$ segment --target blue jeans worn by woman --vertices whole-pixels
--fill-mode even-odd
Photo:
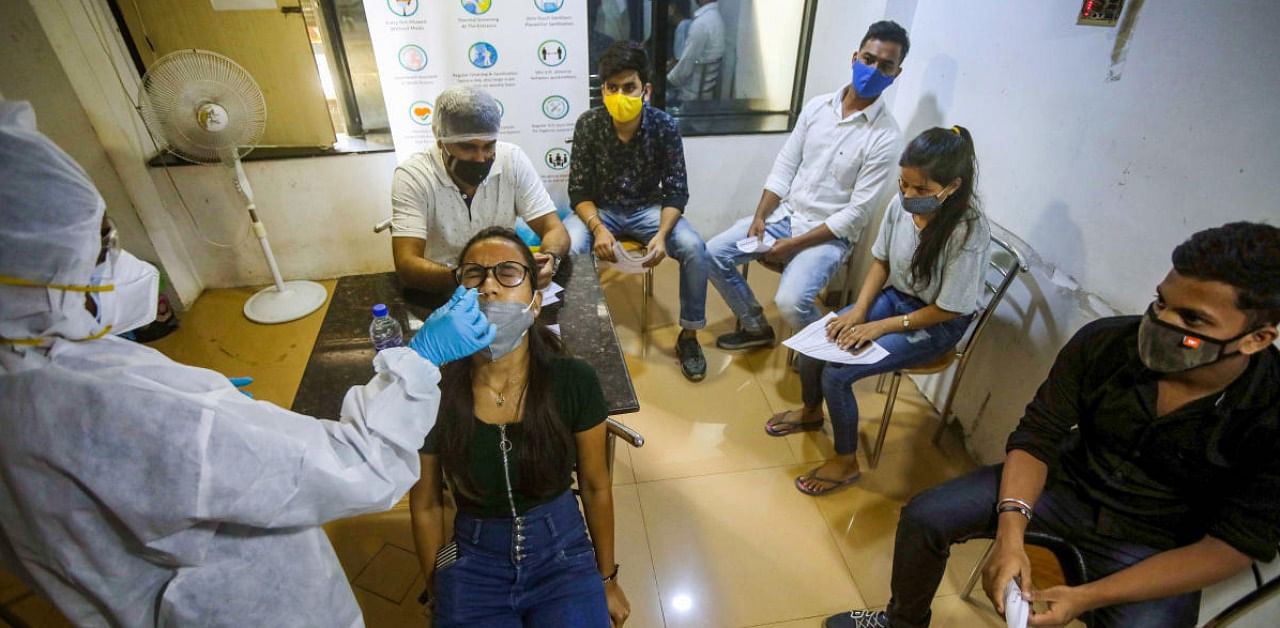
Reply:
[[[873,364],[855,365],[829,363],[800,355],[798,361],[804,406],[811,408],[819,407],[825,398],[830,413],[837,455],[849,455],[855,453],[857,445],[859,411],[851,386],[853,382],[866,377],[929,362],[954,347],[963,336],[972,316],[966,315],[930,327],[912,331],[887,334],[875,340],[890,354],[882,360]],[[902,316],[926,306],[923,301],[888,287],[877,296],[868,312],[867,322]],[[842,309],[841,315],[853,307]]]
[[[435,627],[510,628],[553,626],[567,628],[608,628],[610,623],[604,586],[596,562],[595,552],[575,497],[568,490],[550,502],[534,507],[518,518],[479,519],[459,512],[455,519],[453,540],[458,544],[458,560],[436,572],[434,623]]]
[[[945,570],[951,544],[961,543],[974,538],[993,538],[997,527],[997,516],[994,510],[1001,480],[1002,464],[983,468],[927,490],[914,497],[902,510],[896,534],[891,581],[892,598],[887,609],[893,628],[928,627],[931,617],[930,606]],[[1029,531],[1047,532],[1065,539],[1081,551],[1090,580],[1101,579],[1156,554],[1161,550],[1101,534],[1097,529],[1098,509],[1067,483],[1053,481],[1052,476],[1035,505],[1035,514],[1028,526]],[[1092,610],[1092,627],[1177,628],[1194,626],[1198,618],[1200,594],[1195,593]]]

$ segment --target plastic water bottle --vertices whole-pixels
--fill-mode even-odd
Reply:
[[[370,325],[369,331],[371,341],[376,351],[403,346],[403,335],[401,327],[395,319],[389,316],[387,305],[379,303],[372,307],[373,320]]]

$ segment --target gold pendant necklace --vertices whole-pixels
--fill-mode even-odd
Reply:
[[[486,383],[483,385],[490,390],[494,398],[496,404],[500,409],[505,405],[506,401],[505,393],[508,388],[519,380],[519,377],[514,377],[507,380],[500,391]]]

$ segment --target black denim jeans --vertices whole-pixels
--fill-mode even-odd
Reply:
[[[975,538],[993,538],[998,521],[994,512],[1003,466],[994,464],[920,493],[903,508],[897,530],[891,583],[892,597],[888,609],[890,625],[896,628],[924,627],[930,623],[930,605],[943,575],[951,545]],[[1029,530],[1042,531],[1062,537],[1077,547],[1084,558],[1090,579],[1098,580],[1162,551],[1147,546],[1101,535],[1095,529],[1097,510],[1068,485],[1050,481],[1036,504]],[[1194,625],[1199,617],[1199,592],[1179,596],[1097,609],[1092,612],[1092,626],[1136,628],[1171,628]]]

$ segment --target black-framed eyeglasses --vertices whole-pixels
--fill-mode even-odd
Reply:
[[[514,288],[520,286],[531,273],[530,269],[523,264],[513,261],[505,261],[493,266],[486,266],[474,263],[463,264],[454,270],[454,277],[458,284],[467,289],[478,288],[491,272],[499,284],[508,288]]]
[[[100,228],[101,246],[97,262],[99,264],[103,263],[107,258],[109,254],[113,255],[118,254],[119,248],[119,241],[118,230],[113,220],[105,216]]]

